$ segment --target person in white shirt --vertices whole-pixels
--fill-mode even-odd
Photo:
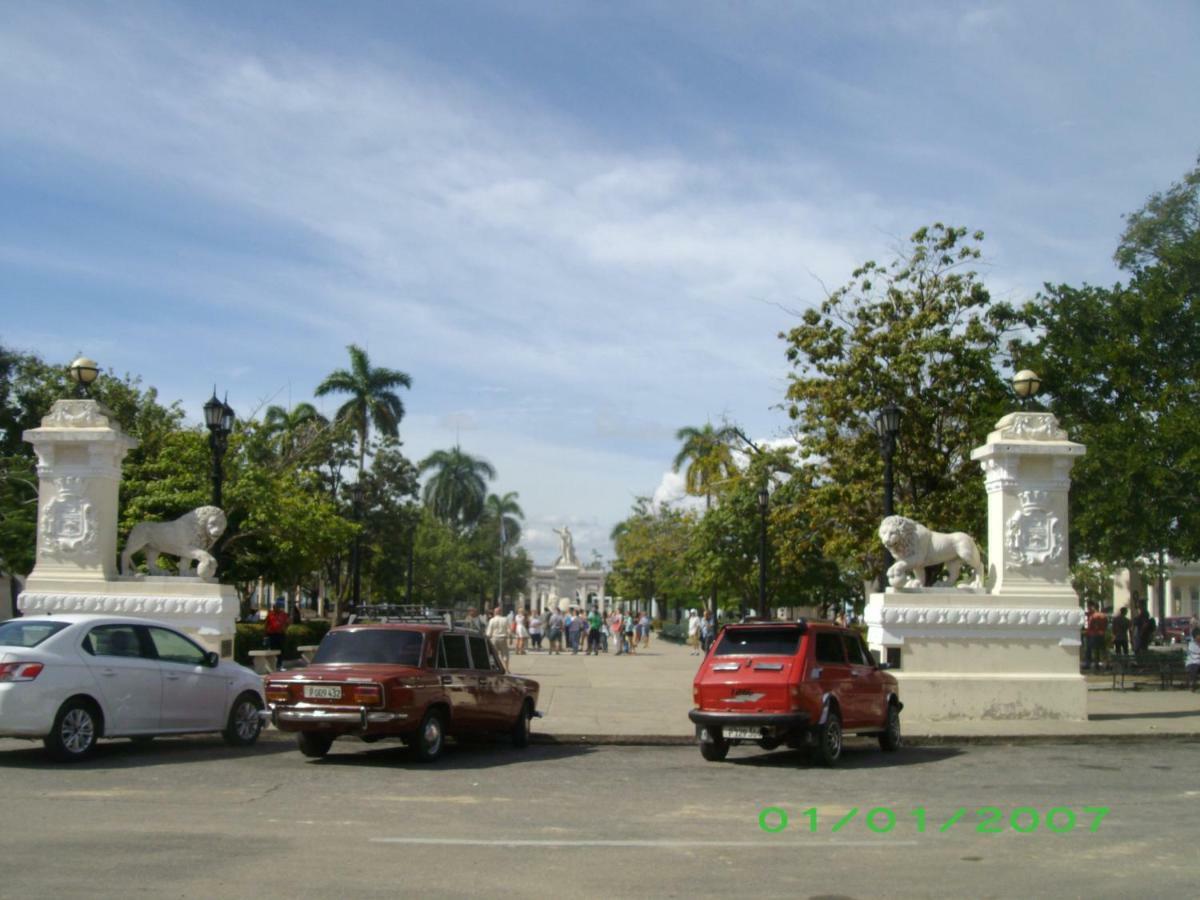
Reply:
[[[695,610],[689,610],[689,615],[687,633],[687,643],[692,649],[692,655],[699,655],[701,621],[699,616]]]
[[[496,606],[492,618],[488,621],[486,635],[492,642],[498,654],[502,659],[506,670],[508,670],[510,657],[508,641],[509,635],[509,619],[503,615],[501,607]]]

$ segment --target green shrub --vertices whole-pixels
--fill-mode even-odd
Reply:
[[[314,620],[298,625],[290,625],[285,633],[283,659],[293,659],[299,656],[298,646],[318,645],[330,627],[330,623],[320,620]],[[264,625],[260,623],[239,623],[236,627],[234,647],[234,659],[242,665],[251,666],[250,650],[265,649],[265,640]]]
[[[659,638],[665,640],[677,643],[686,643],[687,637],[687,624],[677,624],[663,623],[659,631]]]

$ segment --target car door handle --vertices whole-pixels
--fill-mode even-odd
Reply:
[[[165,676],[166,680],[170,680],[172,681],[179,680],[180,676],[176,674],[167,674]]]
[[[102,670],[101,674],[108,677],[114,677],[117,673],[112,669],[106,669]]]

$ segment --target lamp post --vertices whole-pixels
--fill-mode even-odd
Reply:
[[[221,508],[223,479],[222,460],[227,448],[228,440],[235,418],[234,410],[225,402],[217,398],[214,387],[213,396],[204,405],[205,422],[209,432],[209,442],[211,457],[212,505]]]
[[[1027,409],[1040,388],[1041,382],[1040,377],[1033,371],[1026,369],[1016,373],[1012,380],[1013,390],[1021,400],[1023,410]]]
[[[81,356],[72,362],[68,370],[69,377],[76,383],[76,396],[80,398],[90,397],[90,386],[97,379],[99,372],[97,362],[87,357]]]
[[[759,602],[758,615],[765,616],[766,602],[767,554],[767,532],[769,501],[769,492],[765,483],[758,493],[758,504],[760,515],[759,581]]]
[[[884,461],[883,506],[884,518],[894,514],[894,502],[893,459],[899,433],[902,410],[894,403],[889,401],[880,411],[876,418],[875,427],[880,443],[880,450]],[[884,548],[884,585],[886,586],[887,571],[895,561],[890,552]]]
[[[362,484],[357,480],[353,487],[353,509],[354,521],[360,525],[359,530],[355,533],[351,549],[352,555],[351,563],[352,573],[352,606],[356,615],[361,615],[361,534],[362,512]]]

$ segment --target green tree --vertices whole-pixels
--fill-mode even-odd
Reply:
[[[988,291],[971,267],[979,258],[982,233],[937,224],[915,231],[908,247],[886,266],[869,261],[854,271],[851,280],[801,316],[801,323],[785,334],[787,357],[793,366],[786,402],[803,459],[810,460],[804,518],[819,525],[823,549],[849,578],[864,580],[877,578],[883,563],[876,532],[882,513],[882,463],[873,424],[878,410],[891,400],[905,409],[895,463],[898,511],[940,529],[983,533],[986,510],[978,467],[969,458],[1008,403],[1008,388],[994,368],[1003,339],[1004,307],[994,308]]]
[[[484,512],[488,481],[497,477],[494,467],[484,459],[471,456],[456,445],[452,449],[435,451],[419,463],[419,474],[433,473],[423,486],[422,501],[439,519],[460,531],[475,524]]]
[[[312,403],[302,402],[295,405],[291,410],[275,405],[269,406],[264,413],[263,424],[269,434],[278,436],[281,443],[281,449],[285,455],[292,455],[300,448],[305,447],[314,436],[315,431],[329,424]]]
[[[692,495],[705,497],[706,509],[710,508],[714,488],[722,481],[733,477],[737,472],[732,449],[733,442],[737,436],[736,428],[727,425],[715,430],[711,423],[706,423],[702,428],[684,427],[677,431],[675,439],[683,443],[673,462],[673,470],[677,472],[686,465],[685,478],[685,490]]]
[[[400,387],[411,388],[411,377],[404,372],[382,367],[371,367],[367,352],[352,343],[348,347],[351,363],[350,369],[338,369],[328,375],[316,388],[316,397],[333,393],[349,394],[350,398],[337,411],[336,418],[351,423],[357,432],[359,445],[358,470],[360,474],[365,470],[365,459],[370,426],[387,436],[395,437],[405,412],[403,403],[394,389]]]
[[[648,497],[638,497],[629,516],[615,526],[611,534],[616,553],[606,588],[613,596],[620,596],[626,601],[644,601],[657,600],[663,613],[686,606],[700,606],[700,594],[704,583],[697,580],[686,559],[686,554],[696,522],[696,516],[661,505],[656,507]]]

